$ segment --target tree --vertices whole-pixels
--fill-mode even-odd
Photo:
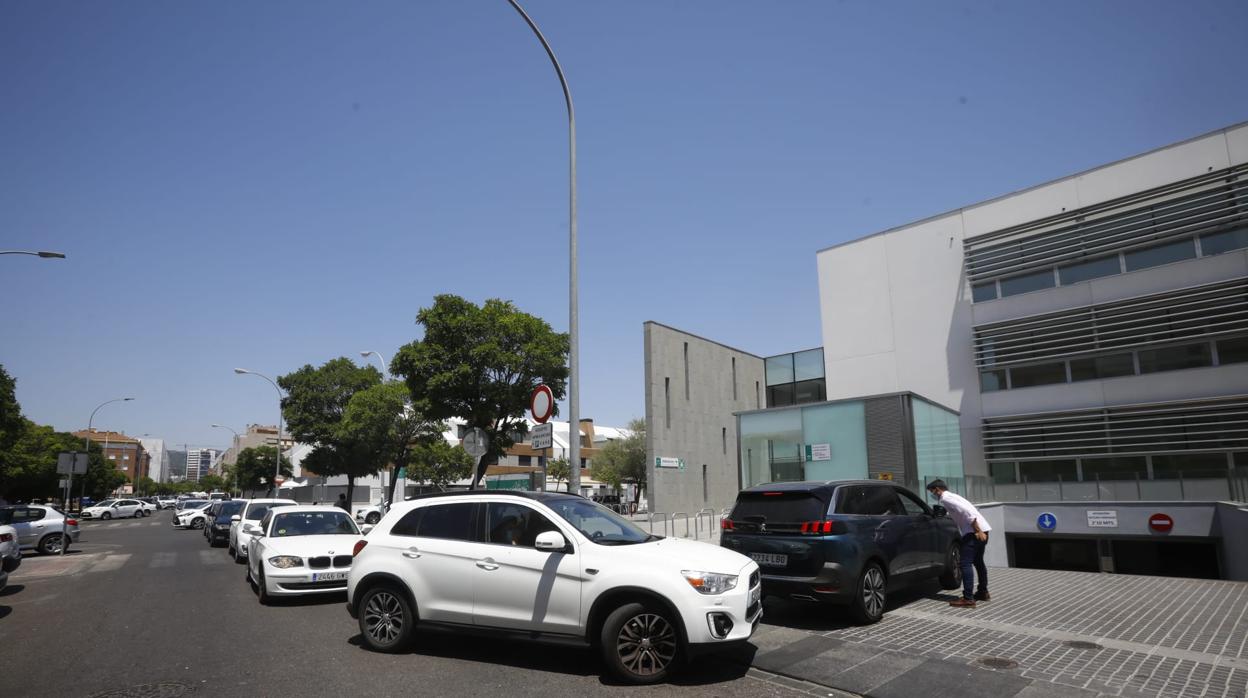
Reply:
[[[635,484],[634,503],[639,500],[641,491],[646,487],[646,453],[645,420],[635,419],[628,424],[628,433],[622,438],[610,441],[601,448],[591,461],[591,476],[595,479],[610,485],[618,491],[620,485],[624,482],[631,482]]]
[[[135,488],[137,494],[146,495],[154,493],[158,484],[149,477],[144,476],[139,479],[137,487]]]
[[[381,383],[381,373],[371,366],[361,367],[342,356],[315,368],[309,364],[292,373],[279,377],[277,382],[288,394],[282,400],[282,412],[292,436],[297,440],[315,445],[304,461],[304,467],[321,476],[345,475],[348,479],[347,499],[352,502],[355,478],[375,474],[381,466],[377,459],[375,444],[359,440],[349,431],[343,428],[342,422],[350,400],[357,393]]]
[[[424,338],[402,347],[391,364],[392,372],[403,377],[414,401],[428,401],[427,418],[442,421],[461,416],[469,427],[482,428],[489,438],[489,447],[471,481],[475,489],[489,463],[494,462],[514,443],[514,435],[527,433],[527,425],[522,416],[533,388],[542,383],[550,388],[556,400],[564,398],[568,373],[566,364],[569,347],[568,334],[554,332],[546,321],[517,309],[511,302],[489,298],[482,307],[453,294],[436,295],[433,306],[419,310],[416,321],[425,327]]]
[[[409,393],[405,385],[397,380],[364,389],[354,394],[349,401],[339,428],[343,440],[348,440],[357,444],[356,455],[363,461],[372,463],[379,469],[391,466],[396,476],[398,469],[407,466],[411,446],[415,443],[429,445],[436,441],[444,442],[441,433],[445,427],[445,423],[432,421],[425,417],[427,405],[423,402],[408,404]],[[392,476],[386,501],[394,502],[398,477]]]
[[[555,483],[557,492],[560,481],[569,481],[570,475],[570,470],[567,458],[559,457],[547,461],[546,475],[548,479],[553,479]]]
[[[217,491],[224,491],[227,486],[226,480],[220,476],[213,474],[209,474],[200,477],[198,482],[202,491],[210,492]]]
[[[0,452],[9,450],[26,429],[26,421],[22,416],[19,404],[15,395],[16,381],[5,370],[0,364]],[[0,460],[0,468],[4,461]]]
[[[415,444],[410,448],[408,477],[421,482],[425,482],[442,489],[451,483],[469,476],[472,472],[474,460],[460,445],[452,446],[439,436],[437,440]]]
[[[274,475],[274,465],[277,454],[274,446],[261,446],[243,449],[239,454],[235,466],[237,477],[237,486],[240,491],[255,491],[261,489],[261,479],[271,483]],[[281,471],[283,475],[289,477],[292,471],[289,461],[284,455],[282,458]],[[179,483],[197,487],[199,483]]]

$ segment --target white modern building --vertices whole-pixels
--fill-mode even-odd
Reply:
[[[164,439],[143,437],[138,439],[150,458],[148,476],[157,483],[169,482],[171,474],[170,463],[170,452],[166,449]]]
[[[221,451],[213,448],[189,448],[186,453],[186,480],[198,482],[201,477],[213,473],[219,462]]]

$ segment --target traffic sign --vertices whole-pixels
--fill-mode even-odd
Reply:
[[[484,456],[488,449],[488,436],[485,431],[478,427],[474,427],[465,434],[462,444],[466,452],[477,458]]]
[[[1157,513],[1149,516],[1149,526],[1151,530],[1160,533],[1168,533],[1172,530],[1174,523],[1173,519],[1169,515],[1162,513]]]
[[[277,474],[274,478],[274,482],[279,486],[286,481],[286,477]]]
[[[86,474],[88,467],[88,454],[79,452],[60,452],[58,455],[57,468],[56,472],[59,474]]]
[[[535,426],[530,433],[531,448],[540,449],[551,448],[553,445],[553,424],[549,423],[542,423]]]
[[[555,404],[553,393],[549,387],[543,384],[539,384],[533,391],[530,398],[530,410],[533,420],[540,424],[544,424],[553,415]]]
[[[1051,531],[1055,530],[1057,523],[1057,518],[1052,512],[1042,512],[1037,519],[1037,527],[1043,531]]]

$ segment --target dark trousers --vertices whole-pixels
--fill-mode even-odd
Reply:
[[[987,572],[984,557],[987,540],[980,542],[972,532],[963,536],[961,540],[961,569],[963,585],[963,597],[968,600],[973,598],[975,578],[973,574],[978,574],[979,583],[978,590],[983,593],[988,591]]]

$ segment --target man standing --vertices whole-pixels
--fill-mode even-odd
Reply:
[[[963,597],[949,602],[950,606],[972,608],[976,607],[976,601],[989,601],[986,566],[984,562],[984,553],[991,529],[986,520],[968,500],[949,491],[944,480],[936,479],[926,487],[940,502],[957,526],[961,539],[960,560],[963,585]],[[978,591],[973,594],[976,573],[979,580]]]
[[[346,511],[350,512],[350,506],[346,499],[346,494],[339,494],[339,497],[336,506]]]

